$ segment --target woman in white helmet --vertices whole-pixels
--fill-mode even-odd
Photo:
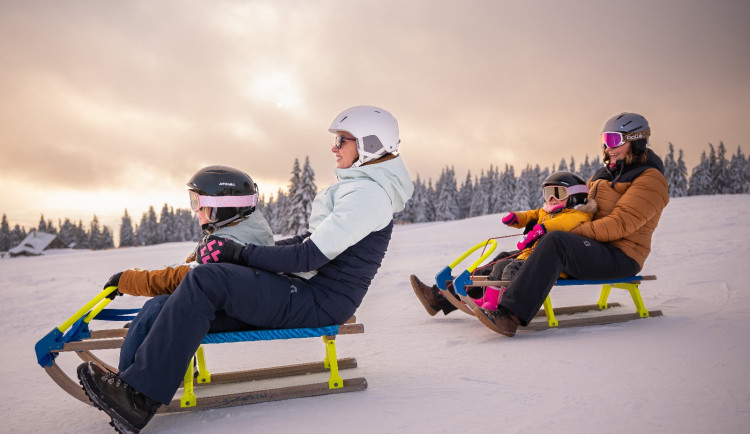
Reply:
[[[393,214],[402,210],[413,192],[413,185],[402,159],[398,154],[399,136],[397,121],[388,111],[373,106],[357,106],[344,111],[335,118],[328,130],[335,135],[331,151],[335,154],[338,182],[322,190],[313,201],[308,233],[277,242],[275,246],[241,245],[225,238],[209,237],[199,249],[198,261],[205,264],[191,270],[165,303],[148,335],[138,349],[133,364],[118,374],[104,372],[92,362],[79,365],[78,375],[86,393],[98,407],[108,413],[114,423],[136,432],[146,425],[161,404],[168,404],[181,383],[185,368],[208,331],[223,331],[253,328],[293,328],[318,327],[344,323],[358,308],[385,255],[393,227]]]

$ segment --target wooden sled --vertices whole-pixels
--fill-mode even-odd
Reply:
[[[638,275],[625,278],[597,280],[559,279],[554,286],[601,285],[600,295],[596,304],[570,306],[554,309],[549,294],[545,300],[543,306],[534,318],[546,317],[546,321],[534,320],[523,329],[528,330],[541,330],[558,327],[570,327],[608,324],[663,315],[660,310],[649,311],[644,305],[639,288],[642,281],[657,279],[654,275]],[[510,281],[488,281],[486,276],[471,276],[475,269],[490,256],[496,246],[495,240],[491,239],[485,242],[478,243],[436,275],[436,283],[443,296],[454,306],[466,314],[473,316],[476,304],[467,292],[467,288],[492,286],[505,288]],[[557,315],[571,316],[590,311],[603,311],[613,307],[619,307],[620,303],[608,303],[608,298],[613,288],[623,289],[629,292],[635,306],[635,313],[612,314],[583,317],[574,317],[557,320]],[[453,269],[471,254],[482,247],[482,255],[456,278],[452,274]]]
[[[346,324],[315,328],[258,330],[207,334],[187,369],[182,386],[182,396],[174,398],[170,404],[159,409],[159,413],[168,413],[227,407],[296,398],[364,390],[368,386],[365,378],[343,379],[338,371],[357,367],[356,358],[337,358],[335,339],[337,335],[364,333],[364,326],[352,318]],[[74,352],[84,361],[91,361],[113,372],[118,370],[97,357],[92,351],[120,348],[128,330],[123,328],[90,331],[88,325],[92,319],[124,320],[132,319],[137,309],[129,310],[103,309],[111,300],[106,296],[117,287],[108,287],[83,307],[64,323],[50,332],[35,345],[38,362],[55,382],[70,395],[87,404],[92,405],[76,378],[72,378],[54,361],[60,353]],[[307,338],[322,337],[326,353],[321,361],[223,373],[210,373],[206,367],[204,345],[221,343],[266,340]],[[216,395],[197,396],[194,390],[223,384],[252,382],[266,379],[299,376],[329,372],[328,382],[310,383]]]

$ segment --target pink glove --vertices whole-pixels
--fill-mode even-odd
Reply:
[[[518,242],[517,247],[520,251],[524,249],[531,246],[536,240],[542,237],[546,233],[546,229],[541,225],[538,224],[533,227],[531,231],[526,234],[520,242]]]
[[[512,212],[511,212],[507,214],[501,219],[502,223],[506,225],[512,225],[517,224],[519,223],[518,219],[514,213]]]

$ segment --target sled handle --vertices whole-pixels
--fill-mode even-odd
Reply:
[[[477,244],[468,250],[452,263],[448,266],[452,269],[468,257],[472,253],[481,248],[489,245],[489,247],[485,253],[467,268],[467,271],[472,272],[488,257],[490,256],[497,246],[497,241],[493,239],[488,239],[490,240],[483,241]]]
[[[447,282],[454,280],[451,270],[464,260],[471,254],[480,248],[485,247],[489,245],[489,247],[479,259],[478,259],[467,268],[468,273],[473,272],[486,258],[490,256],[497,246],[497,241],[494,239],[488,239],[477,244],[471,248],[450,264],[437,273],[436,278],[436,285],[442,290],[447,290]]]
[[[88,323],[108,304],[113,300],[105,298],[117,289],[117,286],[108,286],[81,308],[66,321],[56,328],[61,332],[64,332],[90,310],[92,311],[84,318],[84,322]],[[95,305],[97,309],[91,310]]]

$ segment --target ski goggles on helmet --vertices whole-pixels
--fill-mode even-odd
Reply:
[[[565,199],[571,195],[576,194],[584,193],[588,193],[588,187],[585,185],[576,185],[568,187],[556,185],[550,186],[543,186],[543,197],[545,201],[548,201],[550,197],[554,197],[556,199],[561,200]]]
[[[229,207],[244,207],[257,205],[258,199],[258,192],[252,195],[240,196],[211,196],[201,195],[194,191],[190,190],[189,192],[190,200],[190,205],[193,212],[197,212],[204,207],[218,208]]]
[[[341,148],[345,142],[346,141],[355,141],[356,143],[357,138],[351,138],[338,135],[337,135],[335,136],[334,137],[334,145],[337,149],[341,149]]]
[[[603,148],[607,148],[611,149],[620,147],[629,141],[648,138],[650,135],[650,130],[631,133],[611,132],[602,132],[601,139]]]

